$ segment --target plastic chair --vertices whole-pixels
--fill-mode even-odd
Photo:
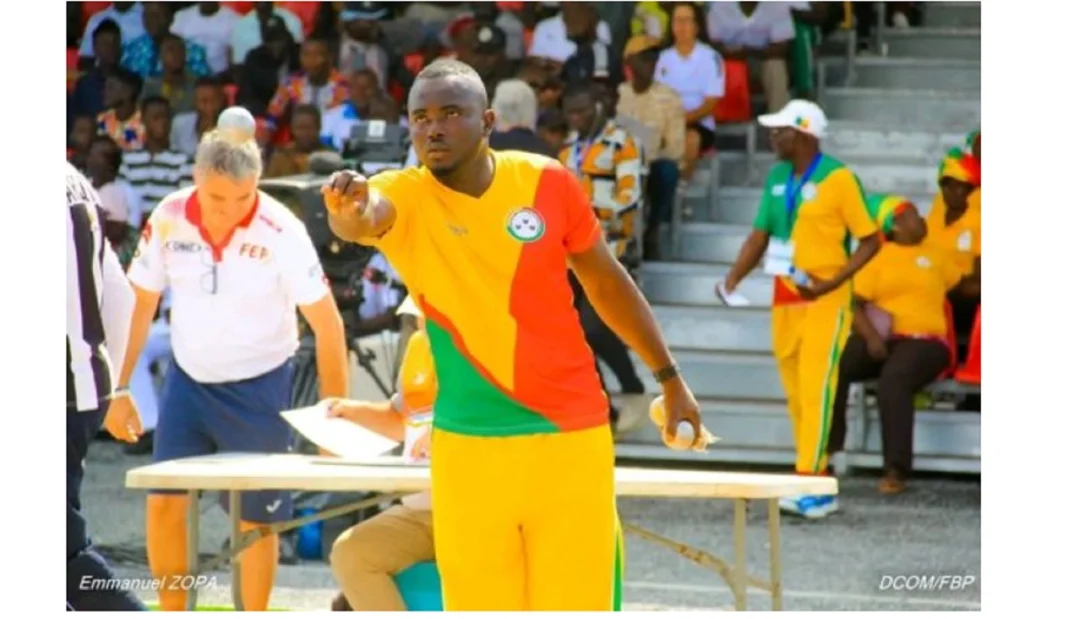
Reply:
[[[979,385],[981,380],[981,305],[977,310],[968,348],[968,355],[964,365],[957,372],[955,377],[958,382],[974,385]]]
[[[415,564],[392,577],[406,606],[409,611],[422,611],[439,612],[444,610],[440,577],[435,562],[424,562]]]

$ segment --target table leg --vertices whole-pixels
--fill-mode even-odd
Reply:
[[[734,564],[731,574],[731,582],[735,598],[735,609],[741,611],[747,609],[748,573],[746,563],[747,503],[745,499],[735,499],[734,530]]]
[[[781,550],[781,515],[777,499],[769,499],[768,504],[768,519],[770,554],[770,582],[771,588],[772,610],[783,611],[783,598]]]
[[[199,556],[199,490],[193,490],[188,492],[187,523],[187,571],[194,580],[198,576],[199,568],[198,564]],[[197,603],[197,587],[189,587],[187,594],[186,610],[194,611]]]
[[[242,538],[241,523],[241,492],[237,490],[230,490],[229,504],[231,519],[231,527],[230,542],[233,547],[240,543]],[[241,568],[242,552],[238,551],[231,556],[231,582],[232,598],[235,611],[244,611],[241,588]]]

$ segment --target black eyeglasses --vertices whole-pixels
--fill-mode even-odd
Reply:
[[[202,276],[200,280],[202,290],[207,293],[213,295],[217,294],[218,290],[218,266],[209,248],[201,251],[202,264],[209,269]]]

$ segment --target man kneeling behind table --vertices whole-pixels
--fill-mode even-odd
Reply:
[[[434,542],[429,491],[403,498],[401,503],[345,531],[333,545],[329,561],[344,596],[335,600],[335,610],[380,611],[403,611],[407,609],[392,577],[417,563],[434,561]],[[417,316],[420,330],[410,338],[401,368],[399,392],[388,401],[372,402],[342,400],[331,403],[330,414],[346,419],[393,440],[404,441],[404,453],[411,460],[424,461],[429,457],[430,435],[428,426],[416,427],[429,419],[428,405],[434,401],[437,384],[422,316],[409,297],[397,312]]]

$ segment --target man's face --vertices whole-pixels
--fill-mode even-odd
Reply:
[[[893,242],[904,245],[915,245],[921,242],[925,237],[927,233],[927,228],[925,220],[920,215],[914,206],[910,205],[905,207],[902,211],[895,216],[893,230]]]
[[[349,83],[350,97],[353,103],[357,108],[365,110],[379,90],[376,74],[361,71],[350,74]]]
[[[194,174],[194,181],[197,188],[197,196],[204,218],[221,227],[231,229],[237,226],[248,214],[255,202],[257,194],[256,187],[257,179],[254,175],[244,179],[235,179],[227,175],[195,169]]]
[[[163,2],[149,2],[144,4],[143,13],[143,23],[146,33],[153,37],[157,37],[168,31],[171,21],[171,16],[169,7]]]
[[[626,59],[626,66],[630,69],[632,76],[632,80],[636,85],[644,87],[648,85],[652,82],[655,69],[656,61],[652,55],[646,52],[633,55]]]
[[[408,104],[410,126],[413,146],[420,161],[435,175],[447,175],[477,155],[495,120],[492,110],[487,110],[476,87],[469,78],[451,76],[442,78],[418,80],[410,93]]]
[[[318,75],[322,75],[328,71],[330,63],[329,52],[325,44],[319,41],[307,41],[301,46],[300,61],[302,70],[309,74]]]
[[[103,66],[108,67],[112,67],[118,65],[120,59],[121,47],[121,41],[119,33],[109,32],[105,32],[96,36],[94,40],[94,52],[98,63]]]
[[[291,126],[291,131],[293,135],[294,142],[297,149],[303,152],[309,152],[315,149],[320,142],[320,129],[319,124],[312,114],[302,113],[293,115]]]
[[[165,73],[177,73],[184,72],[186,65],[186,51],[184,42],[175,38],[168,38],[163,43],[160,50],[162,67]]]
[[[102,141],[92,143],[87,156],[86,165],[90,176],[97,182],[109,182],[114,174],[112,163],[116,146]]]
[[[563,111],[568,123],[570,129],[577,132],[581,135],[588,133],[592,128],[596,118],[596,114],[595,103],[591,95],[587,93],[581,93],[565,98],[563,102]]]
[[[770,129],[770,143],[773,151],[779,158],[784,160],[792,157],[799,137],[797,131],[790,127],[779,127]]]
[[[127,102],[132,98],[131,88],[117,77],[111,76],[106,79],[103,95],[103,103],[106,108],[111,108]]]
[[[85,150],[89,147],[95,132],[95,124],[92,119],[85,117],[78,117],[75,121],[72,128],[70,139],[73,146],[79,150]]]
[[[593,37],[597,23],[597,16],[594,8],[586,2],[568,2],[562,4],[561,15],[565,25],[567,37],[573,40],[587,40]]]
[[[374,21],[364,20],[353,20],[345,23],[345,29],[349,36],[354,40],[367,43],[371,43],[376,41],[379,34],[378,23]]]
[[[171,116],[169,108],[160,104],[155,104],[147,107],[144,111],[142,120],[145,126],[146,137],[156,141],[169,140],[171,125]]]
[[[194,94],[194,108],[197,114],[204,118],[216,118],[223,109],[225,105],[225,96],[221,88],[214,86],[209,86],[203,85],[195,89]]]
[[[949,209],[956,211],[967,209],[967,199],[975,187],[969,183],[949,177],[945,177],[940,180],[940,187],[944,202]]]

